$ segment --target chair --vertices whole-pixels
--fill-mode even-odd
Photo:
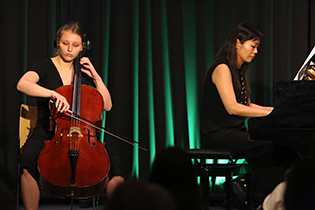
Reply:
[[[226,194],[227,208],[228,210],[232,209],[232,191],[233,193],[232,183],[233,175],[241,175],[235,173],[245,164],[236,164],[237,160],[241,158],[233,151],[213,149],[189,149],[187,152],[194,161],[194,164],[197,168],[198,175],[200,176],[200,184],[202,189],[202,193],[204,204],[205,209],[209,210],[209,192],[210,188],[209,177],[224,176],[226,180],[225,192]],[[246,175],[246,183],[247,209],[252,209],[252,193],[251,174],[247,172],[243,175]],[[223,163],[218,163],[217,159],[225,159],[229,162],[222,164]],[[207,163],[206,160],[211,159],[214,161],[211,163]],[[212,185],[213,187],[216,179],[212,179]]]
[[[37,107],[30,106],[23,104],[21,104],[20,108],[19,127],[18,149],[18,154],[20,154],[25,143],[27,139],[32,133],[36,124],[37,118]],[[18,208],[20,195],[20,164],[18,160],[17,180],[16,199],[17,208]]]
[[[21,150],[27,139],[32,133],[36,124],[37,118],[37,107],[30,106],[23,104],[21,104],[20,110],[19,129],[19,142],[18,140],[19,147]]]

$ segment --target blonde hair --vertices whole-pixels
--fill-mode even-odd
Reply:
[[[56,49],[55,56],[59,55],[60,53],[60,49],[59,42],[62,35],[69,31],[76,34],[80,36],[82,40],[82,46],[85,42],[85,35],[83,29],[79,24],[79,22],[70,22],[66,24],[59,28],[56,34]]]

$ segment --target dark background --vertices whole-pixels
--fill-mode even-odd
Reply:
[[[246,0],[129,0],[82,0],[78,1],[72,0],[2,0],[0,10],[0,94],[0,166],[1,176],[14,190],[16,183],[18,152],[17,148],[19,109],[21,103],[34,104],[34,100],[26,97],[16,90],[17,81],[34,62],[40,59],[53,56],[54,52],[53,43],[57,29],[70,20],[79,20],[93,46],[87,54],[111,91],[114,108],[106,114],[106,127],[111,130],[148,146],[151,151],[145,152],[110,137],[106,137],[107,142],[120,154],[126,177],[137,177],[144,180],[148,178],[150,167],[156,153],[168,146],[175,146],[187,149],[198,145],[198,118],[199,94],[205,72],[210,65],[216,52],[224,42],[229,31],[240,22],[248,22],[254,24],[264,33],[258,55],[250,65],[250,76],[253,102],[264,105],[273,105],[272,89],[274,80],[292,80],[306,58],[315,43],[315,36],[314,0],[262,0],[258,1]],[[192,108],[191,103],[195,105],[193,115],[186,110]],[[189,125],[192,115],[196,117],[192,120],[193,130]],[[193,94],[188,92],[194,90]]]

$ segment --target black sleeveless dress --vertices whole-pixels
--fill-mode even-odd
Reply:
[[[49,102],[49,98],[45,98],[37,97],[36,100],[37,101],[38,117],[36,125],[32,134],[27,140],[23,148],[22,153],[20,157],[20,161],[21,169],[27,169],[30,174],[38,181],[39,177],[37,166],[37,160],[40,153],[45,143],[44,140],[50,140],[54,135],[53,131],[49,131],[49,122],[50,112],[48,104]],[[46,58],[35,63],[28,71],[34,71],[38,74],[40,79],[37,84],[50,90],[54,90],[63,85],[60,75],[54,64],[50,58]],[[110,148],[106,147],[110,160],[111,169],[110,170],[110,177],[116,176],[118,175],[123,176],[122,167],[118,155]],[[82,73],[81,83],[87,85],[95,87],[93,79],[86,74]]]

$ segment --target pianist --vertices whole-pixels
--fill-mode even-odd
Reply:
[[[272,143],[269,141],[255,141],[250,139],[244,123],[245,117],[262,117],[268,115],[273,109],[273,107],[269,107],[257,105],[251,102],[250,97],[250,90],[248,78],[248,65],[254,58],[258,52],[260,41],[262,34],[257,28],[250,24],[246,23],[241,23],[234,28],[229,34],[224,44],[215,57],[214,61],[207,72],[204,80],[201,119],[201,143],[203,148],[234,150],[247,161],[254,171],[262,167],[270,166],[273,164],[272,155]]]

